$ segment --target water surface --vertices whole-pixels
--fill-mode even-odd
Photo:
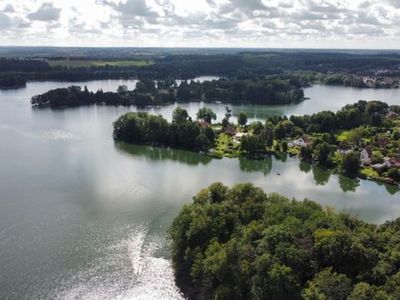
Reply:
[[[380,223],[400,216],[400,194],[395,188],[368,181],[358,181],[331,174],[320,168],[302,163],[292,157],[282,161],[271,157],[259,162],[242,159],[229,159],[215,160],[203,155],[182,151],[117,144],[112,140],[112,122],[123,113],[137,108],[92,106],[61,110],[31,109],[29,103],[31,96],[54,88],[69,86],[68,82],[29,82],[26,89],[0,91],[0,299],[72,298],[97,299],[179,299],[181,295],[173,283],[173,276],[165,240],[165,232],[182,205],[191,202],[191,197],[201,189],[216,181],[221,181],[228,185],[249,181],[269,192],[277,192],[300,199],[309,198],[340,211],[349,212],[371,222]],[[255,119],[274,114],[298,114],[338,108],[359,99],[377,99],[399,104],[399,90],[364,90],[316,86],[305,91],[311,99],[299,105],[270,107],[250,106],[233,106],[234,113],[244,110]],[[87,85],[90,90],[115,90],[122,83],[133,89],[135,82],[111,80],[72,84]],[[170,119],[175,104],[148,110]],[[184,104],[193,117],[203,103]],[[226,106],[213,104],[212,108],[222,117]]]

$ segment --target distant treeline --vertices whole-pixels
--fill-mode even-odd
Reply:
[[[186,54],[160,53],[155,56],[137,56],[137,59],[151,59],[155,63],[147,66],[94,66],[70,69],[66,66],[57,66],[51,67],[45,59],[0,59],[0,72],[25,72],[28,80],[82,80],[106,78],[127,78],[132,77],[158,79],[188,79],[203,75],[216,75],[241,79],[248,79],[261,76],[281,74],[296,71],[310,71],[328,74],[373,75],[378,70],[388,71],[392,74],[398,74],[400,69],[400,55],[395,53],[377,54],[358,54],[326,52],[244,52],[238,53],[232,52],[224,54],[219,53],[207,55],[201,54]],[[125,56],[119,59],[126,59]]]
[[[66,107],[94,104],[119,105],[136,105],[143,106],[169,104],[176,102],[211,101],[220,101],[226,103],[235,103],[242,102],[262,104],[283,104],[296,103],[304,100],[304,93],[301,87],[303,83],[296,77],[272,77],[267,79],[251,80],[229,80],[223,79],[211,81],[206,81],[202,83],[192,81],[189,83],[184,81],[178,86],[174,80],[155,81],[148,79],[144,79],[138,82],[135,90],[130,91],[124,86],[119,86],[117,93],[98,91],[94,93],[90,92],[86,88],[83,90],[79,87],[62,88],[49,91],[41,95],[33,96],[31,105],[39,107],[49,106],[53,108]]]
[[[19,75],[0,75],[0,89],[9,89],[23,87],[26,85],[26,80],[23,76]]]
[[[46,72],[51,70],[50,66],[49,65],[46,61],[42,60],[32,59],[12,59],[0,58],[0,73],[3,72]]]

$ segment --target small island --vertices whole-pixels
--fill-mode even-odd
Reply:
[[[177,284],[189,299],[351,299],[398,299],[400,295],[399,239],[400,219],[379,226],[368,224],[347,214],[337,214],[330,208],[323,208],[318,204],[307,199],[303,201],[290,200],[277,194],[267,194],[250,184],[241,184],[229,188],[218,182],[199,192],[195,197],[192,204],[184,206],[174,220],[169,232],[171,243],[173,265]]]
[[[187,111],[179,107],[175,109],[171,123],[167,122],[163,117],[151,115],[144,112],[135,113],[130,112],[120,117],[114,124],[114,140],[135,144],[170,147],[203,152],[215,158],[245,156],[255,159],[262,158],[266,155],[288,155],[295,156],[304,161],[321,165],[333,171],[351,177],[358,177],[371,179],[397,185],[400,181],[400,106],[391,106],[379,101],[360,101],[351,105],[347,105],[337,112],[324,111],[312,115],[284,117],[271,117],[264,123],[259,121],[248,124],[247,116],[243,113],[239,113],[237,125],[230,121],[232,116],[231,110],[227,106],[225,118],[219,124],[211,124],[216,118],[216,114],[207,107],[200,109],[195,120],[190,119]]]
[[[174,80],[164,80],[156,81],[148,79],[143,79],[138,82],[135,89],[131,91],[125,86],[120,86],[116,92],[104,92],[100,90],[96,92],[89,92],[86,87],[82,90],[80,87],[76,86],[51,90],[41,95],[33,96],[31,102],[32,106],[41,108],[46,107],[56,108],[73,107],[84,105],[98,104],[111,105],[122,105],[153,106],[171,104],[178,102],[184,103],[193,102],[201,102],[244,103],[270,105],[281,104],[289,104],[298,103],[304,100],[304,92],[302,88],[308,84],[302,81],[296,76],[271,76],[266,78],[240,80],[223,78],[218,80],[201,82],[189,81],[191,82],[183,81],[179,84]]]

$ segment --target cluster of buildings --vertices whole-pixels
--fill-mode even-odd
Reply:
[[[382,163],[371,164],[373,155],[371,147],[364,147],[360,152],[360,161],[362,166],[364,167],[368,166],[372,167],[375,171],[380,172],[384,171],[390,168],[400,168],[400,157],[384,157]],[[307,135],[303,135],[303,136],[297,139],[293,140],[288,143],[288,147],[292,148],[295,147],[307,147],[312,144],[312,140]],[[338,148],[338,152],[342,154],[346,154],[353,151],[353,147],[347,142],[341,142]],[[388,141],[384,139],[377,139],[377,142],[381,147],[385,147]]]
[[[400,168],[400,157],[385,157],[383,158],[383,162],[379,163],[371,164],[372,156],[372,151],[368,146],[361,151],[360,155],[360,159],[362,166],[371,166],[375,171],[380,172],[384,171],[390,168]]]
[[[400,83],[398,79],[392,77],[386,76],[382,77],[374,76],[365,76],[361,78],[363,79],[362,80],[365,85],[371,88],[373,88],[380,85],[381,86],[388,87],[399,88],[400,87]]]

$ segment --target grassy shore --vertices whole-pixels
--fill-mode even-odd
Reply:
[[[114,61],[106,60],[73,60],[65,59],[63,60],[49,60],[48,62],[51,67],[61,67],[74,68],[97,67],[103,67],[107,66],[118,67],[133,67],[131,66],[141,67],[150,65],[154,64],[154,61],[148,60],[118,60]]]

